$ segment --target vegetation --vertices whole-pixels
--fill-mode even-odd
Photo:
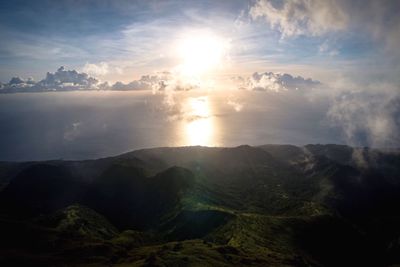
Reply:
[[[398,227],[400,220],[400,154],[332,145],[309,145],[304,147],[267,145],[259,147],[242,146],[234,148],[207,148],[203,147],[161,148],[135,151],[113,158],[79,162],[61,161],[34,163],[8,163],[0,164],[3,189],[0,194],[0,265],[5,266],[246,266],[382,266],[400,263],[400,231]]]

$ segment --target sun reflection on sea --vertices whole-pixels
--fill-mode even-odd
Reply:
[[[186,105],[186,110],[187,118],[185,122],[184,128],[185,134],[185,145],[193,146],[195,145],[208,146],[212,146],[216,145],[214,138],[215,131],[214,122],[212,117],[210,105],[208,97],[202,96],[204,97],[196,97],[188,99]]]

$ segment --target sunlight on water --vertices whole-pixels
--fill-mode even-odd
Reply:
[[[187,120],[185,123],[185,144],[190,146],[194,145],[211,146],[215,145],[214,136],[214,124],[213,119],[211,116],[211,111],[209,102],[208,97],[197,97],[195,98],[189,98],[187,104],[187,113],[188,115]]]

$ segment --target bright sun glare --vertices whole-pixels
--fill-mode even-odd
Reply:
[[[228,45],[226,40],[208,32],[194,32],[184,35],[179,41],[177,48],[177,52],[182,62],[180,66],[182,73],[189,76],[201,75],[216,69],[220,67],[223,59],[226,54]]]

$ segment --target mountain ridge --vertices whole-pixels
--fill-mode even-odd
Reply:
[[[112,157],[86,161],[49,161],[33,163],[17,163],[0,170],[4,186],[0,193],[0,225],[6,237],[1,243],[0,263],[12,266],[15,257],[44,266],[58,264],[86,265],[84,258],[93,258],[98,266],[131,264],[137,266],[206,265],[212,262],[214,266],[248,265],[257,266],[333,266],[362,263],[367,266],[384,266],[399,262],[400,244],[396,241],[400,236],[397,226],[400,221],[400,154],[338,145],[309,145],[302,147],[287,145],[265,145],[256,147],[245,145],[231,148],[190,147],[142,149]],[[20,243],[38,243],[37,247],[47,256],[43,259],[33,256],[34,247],[20,248]],[[43,245],[46,241],[55,243],[54,249]],[[55,222],[49,223],[39,227],[38,222]],[[80,251],[76,248],[82,245],[86,248]]]

